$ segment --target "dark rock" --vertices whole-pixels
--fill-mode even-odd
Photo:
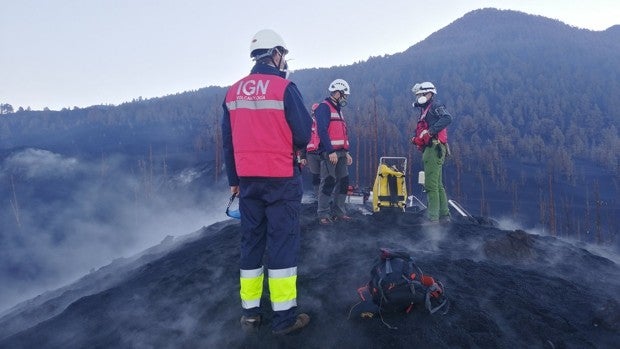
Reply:
[[[537,256],[534,248],[534,238],[529,234],[521,230],[518,230],[506,233],[499,237],[486,241],[483,246],[483,251],[487,257],[493,260],[501,262],[522,262],[533,261]]]
[[[235,219],[218,223],[203,230],[191,240],[175,239],[168,251],[158,250],[150,255],[123,261],[122,278],[106,279],[99,274],[114,271],[110,266],[94,272],[78,285],[68,286],[46,302],[24,306],[0,318],[0,348],[90,348],[133,347],[181,348],[250,347],[268,348],[397,347],[434,348],[611,348],[620,343],[619,319],[620,269],[614,262],[555,238],[544,238],[521,231],[507,231],[466,221],[456,221],[447,226],[421,227],[417,215],[367,216],[355,211],[352,222],[336,222],[329,226],[319,226],[313,205],[303,205],[301,253],[298,268],[298,309],[313,317],[308,327],[293,335],[275,337],[269,327],[271,316],[267,287],[263,296],[263,324],[254,335],[246,336],[239,325],[241,311],[238,293],[239,223]],[[391,314],[362,318],[361,313],[365,308],[353,308],[360,300],[357,289],[368,282],[380,247],[409,250],[419,268],[443,283],[451,307],[446,314],[430,314],[422,307],[416,307],[408,314]],[[55,304],[55,309],[45,309],[46,304]],[[89,279],[96,285],[86,285]]]

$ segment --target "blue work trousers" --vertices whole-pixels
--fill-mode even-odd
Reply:
[[[297,174],[294,178],[282,179],[277,178],[261,179],[240,179],[240,190],[239,201],[241,217],[241,248],[240,269],[249,270],[261,268],[264,264],[266,269],[285,269],[297,266],[300,243],[300,218],[301,200],[303,192],[301,176]],[[291,325],[295,320],[296,306],[287,310],[275,311],[272,326],[274,330],[282,329]],[[257,315],[259,308],[244,309],[245,315]]]

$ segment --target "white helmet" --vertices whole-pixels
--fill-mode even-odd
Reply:
[[[415,83],[417,84],[414,84],[411,90],[415,96],[416,93],[417,94],[420,88],[420,83]]]
[[[261,50],[270,50],[276,47],[282,47],[284,50],[283,54],[289,53],[287,47],[284,41],[281,36],[274,31],[269,29],[265,29],[256,33],[252,39],[250,46],[250,57],[259,58],[261,57],[256,57],[259,52],[254,51]],[[271,54],[271,52],[268,53]]]
[[[430,92],[434,94],[432,95],[436,95],[437,93],[435,86],[430,82],[421,82],[423,83],[416,84],[413,86],[412,91],[415,94],[424,94]]]
[[[337,79],[333,81],[332,81],[328,88],[329,92],[339,91],[343,91],[345,95],[349,95],[350,93],[350,89],[349,85],[345,80],[341,79]]]

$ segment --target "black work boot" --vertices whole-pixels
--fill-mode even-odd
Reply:
[[[308,325],[310,321],[310,316],[304,313],[302,313],[297,315],[295,322],[290,326],[281,330],[275,330],[274,329],[273,334],[278,335],[285,335],[291,333],[304,327]]]
[[[242,316],[240,320],[240,323],[242,328],[244,332],[249,333],[255,332],[259,327],[261,323],[261,319],[260,315],[255,315],[257,316]]]

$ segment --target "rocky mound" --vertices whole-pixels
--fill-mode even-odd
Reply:
[[[271,334],[268,294],[263,295],[266,324],[254,335],[245,335],[239,327],[240,307],[238,293],[239,223],[233,219],[203,229],[197,236],[164,252],[158,250],[146,258],[136,259],[132,268],[124,267],[122,276],[103,290],[87,294],[67,290],[46,301],[17,308],[0,319],[0,348],[84,348],[89,347],[174,348],[257,347],[271,348],[396,347],[423,347],[444,348],[467,347],[494,348],[505,347],[550,348],[612,348],[620,342],[620,269],[615,262],[558,239],[530,234],[524,231],[505,231],[479,221],[457,221],[445,226],[423,227],[415,214],[367,215],[355,213],[353,222],[339,222],[327,227],[316,224],[313,206],[305,203],[302,222],[302,246],[298,272],[298,310],[310,313],[312,320],[308,328],[289,336],[277,337]],[[379,317],[363,319],[354,305],[360,301],[356,290],[367,282],[380,247],[405,249],[413,255],[418,266],[444,284],[450,304],[447,314],[430,314],[421,306],[408,314],[384,314],[383,321],[397,329],[389,329]],[[54,310],[45,309],[50,304],[69,304]]]

